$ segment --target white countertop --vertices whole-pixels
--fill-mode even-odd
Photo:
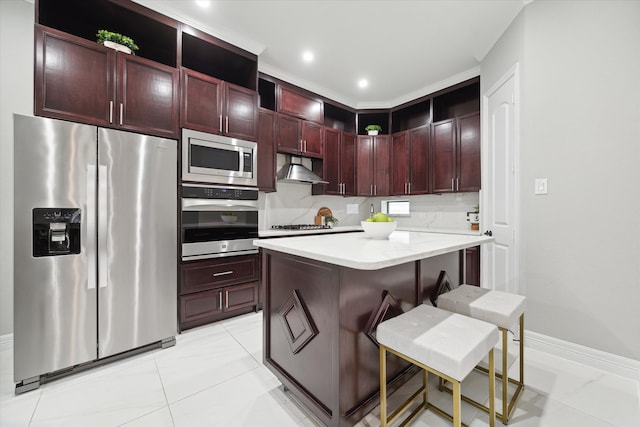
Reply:
[[[401,231],[395,230],[386,240],[374,240],[369,238],[363,233],[344,233],[255,240],[254,245],[267,249],[308,258],[319,261],[361,270],[374,270],[414,261],[475,246],[493,241],[493,237],[484,236],[408,231]]]
[[[300,230],[267,229],[259,230],[258,234],[260,238],[279,237],[287,236],[291,237],[300,235],[319,234],[325,234],[340,233],[358,231],[362,231],[362,227],[359,225],[355,226],[337,226],[332,228],[324,229]]]
[[[341,233],[348,232],[362,231],[362,227],[359,225],[355,225],[351,226],[338,226],[328,229],[300,230],[265,229],[259,230],[259,238],[282,237],[291,237],[300,235],[323,234]],[[480,236],[481,232],[468,229],[440,229],[417,227],[406,227],[398,226],[397,230],[404,231],[411,231],[448,234],[456,234]]]

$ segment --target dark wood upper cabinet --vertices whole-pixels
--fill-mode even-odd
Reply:
[[[392,141],[391,145],[392,149],[391,160],[392,169],[391,178],[391,195],[404,195],[409,194],[408,185],[409,179],[410,162],[409,137],[407,131],[392,134]]]
[[[118,53],[117,58],[118,66],[117,95],[119,123],[122,128],[143,133],[174,137],[178,136],[178,113],[179,109],[178,94],[178,71],[174,68],[145,59],[130,55]]]
[[[250,140],[257,141],[258,125],[258,96],[256,92],[186,68],[182,68],[182,98],[181,125],[186,128]]]
[[[315,123],[300,119],[284,114],[277,114],[277,148],[278,152],[294,154],[308,157],[323,158],[323,127]]]
[[[455,192],[455,181],[456,175],[455,166],[456,162],[455,131],[455,119],[449,119],[432,124],[432,137],[431,141],[432,147],[432,189],[434,193]]]
[[[258,184],[259,190],[267,192],[272,192],[276,191],[276,152],[275,141],[276,113],[266,109],[259,109],[258,147]]]
[[[228,136],[257,141],[258,123],[258,95],[256,91],[228,83],[225,83],[225,93],[223,113],[225,113],[225,131]]]
[[[357,136],[356,159],[356,195],[361,196],[384,196],[390,194],[390,169],[391,141],[388,135],[380,136]]]
[[[307,120],[322,124],[324,120],[323,104],[322,100],[307,96],[283,86],[284,85],[278,85],[278,112],[295,116],[305,120]]]
[[[178,108],[178,75],[176,69],[147,59],[118,52],[75,36],[41,26],[36,24],[35,99],[34,110],[37,115],[64,119],[103,126],[107,126],[175,138],[178,132],[177,112]]]
[[[323,169],[323,178],[330,183],[325,185],[324,194],[329,195],[339,195],[348,196],[355,195],[355,153],[356,135],[329,128],[325,128],[324,158]]]
[[[428,125],[409,130],[410,154],[409,189],[409,194],[424,194],[429,193],[429,150],[430,128]]]
[[[480,155],[480,112],[475,112],[452,119],[443,120],[432,125],[432,138],[431,145],[432,189],[434,193],[459,192],[471,192],[480,190],[481,186]]]
[[[182,101],[181,116],[181,126],[192,129],[204,132],[221,132],[222,90],[222,81],[204,74],[183,68],[181,71],[181,97]]]
[[[479,191],[481,188],[481,159],[480,116],[480,112],[460,116],[457,120],[458,128],[458,149],[459,153],[458,158],[458,191],[467,192]]]
[[[42,26],[35,25],[35,100],[34,109],[36,115],[70,120],[110,127],[115,99],[115,74],[116,52],[93,42]]]
[[[429,193],[429,125],[416,128],[409,131],[403,131],[392,135],[391,188],[392,195],[406,195],[425,194]]]
[[[351,133],[342,132],[341,151],[340,149],[341,159],[340,163],[341,167],[341,179],[343,186],[343,195],[348,196],[352,196],[356,194],[356,190],[355,186],[356,182],[356,135]]]

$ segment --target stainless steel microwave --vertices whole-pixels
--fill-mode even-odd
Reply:
[[[240,186],[257,186],[257,143],[219,135],[205,133],[188,129],[182,129],[182,180],[187,181]]]

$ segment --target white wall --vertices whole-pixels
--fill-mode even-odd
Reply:
[[[537,1],[528,5],[482,63],[483,91],[517,60],[521,66],[522,97],[520,146],[521,276],[522,291],[528,297],[527,330],[630,358],[640,360],[640,224],[637,218],[640,206],[640,8],[638,1]],[[534,178],[548,177],[549,195],[533,195]]]
[[[33,114],[33,37],[34,5],[23,0],[0,0],[0,94],[0,166],[0,335],[13,333],[13,117],[13,113]],[[23,237],[29,239],[30,235]]]

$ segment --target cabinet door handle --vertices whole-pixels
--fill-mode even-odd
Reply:
[[[218,272],[213,274],[213,277],[217,277],[227,275],[232,274],[235,272],[232,270],[228,270],[230,271]]]
[[[459,191],[459,179],[457,176],[456,181],[456,191]]]
[[[120,103],[120,124],[122,127],[123,123],[123,103]]]
[[[224,132],[229,133],[229,119],[228,115],[226,116],[225,117],[225,121],[226,131]]]
[[[370,193],[371,195],[375,194],[373,192],[373,184],[371,184],[370,187]]]
[[[407,190],[407,194],[411,194],[411,182],[409,182],[407,186],[408,192]]]
[[[109,123],[113,123],[113,101],[109,101]]]
[[[303,141],[304,145],[304,150],[306,153],[307,149],[307,141],[305,140]]]
[[[377,186],[375,183],[373,187],[374,189],[374,195],[377,195]]]
[[[299,149],[302,153],[304,151],[303,148],[303,141],[301,138],[299,141]]]
[[[228,309],[229,307],[229,291],[226,291],[225,294],[225,309]]]
[[[220,114],[219,119],[219,132],[223,133],[223,127],[222,123],[223,117],[222,119],[222,114]]]
[[[455,191],[454,188],[454,183],[455,179],[453,177],[451,180],[451,191]]]
[[[222,292],[220,292],[219,295],[219,308],[221,311],[223,307],[222,304]]]

